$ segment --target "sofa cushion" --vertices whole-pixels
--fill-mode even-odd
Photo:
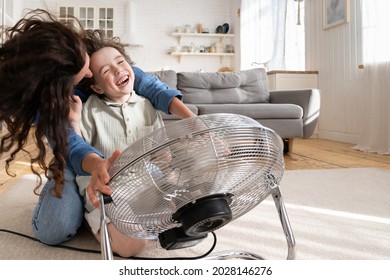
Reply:
[[[267,77],[265,69],[261,68],[234,72],[213,72],[207,73],[183,72],[177,73],[177,88],[182,92],[184,102],[194,104],[203,103],[201,104],[250,103],[265,103],[269,102],[269,95]]]
[[[164,83],[166,83],[170,89],[177,89],[177,76],[175,71],[171,70],[161,70],[163,71],[147,72],[147,73],[155,76],[161,81]]]
[[[259,104],[224,104],[223,106],[215,104],[197,104],[198,110],[198,114],[200,115],[216,113],[228,113],[239,114],[247,116],[252,118],[256,120],[261,119],[302,119],[303,115],[303,110],[300,106],[293,104],[281,104],[261,103]]]

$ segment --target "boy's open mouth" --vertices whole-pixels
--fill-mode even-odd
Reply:
[[[122,86],[126,84],[129,80],[129,76],[127,75],[123,77],[116,82],[117,87],[118,86]]]

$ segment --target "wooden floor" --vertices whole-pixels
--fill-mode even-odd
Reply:
[[[342,143],[328,140],[309,138],[311,139],[294,139],[293,148],[292,152],[285,156],[285,170],[292,170],[317,169],[342,168],[367,167],[376,167],[390,170],[390,156],[381,155],[353,150],[353,144]],[[14,184],[22,175],[31,173],[29,161],[29,157],[27,153],[20,153],[12,164],[10,169],[15,175],[15,177],[8,176],[5,171],[5,157],[8,155],[1,155],[0,162],[0,193]],[[32,140],[25,149],[32,152],[37,151]]]
[[[15,160],[11,164],[10,172],[11,172],[13,176],[9,176],[6,172],[5,168],[6,164],[6,158],[8,158],[9,153],[1,154],[0,157],[0,194],[9,187],[13,185],[20,177],[26,174],[32,174],[30,163],[30,157],[27,151],[34,155],[36,154],[36,146],[34,142],[30,136],[31,141],[28,141],[26,148],[26,152],[21,152],[17,154]],[[0,136],[4,136],[4,129],[0,131]]]
[[[310,138],[308,139],[294,139],[293,150],[291,154],[285,156],[285,166],[286,170],[311,169],[347,168],[368,167],[384,168],[385,169],[390,170],[390,155],[381,155],[373,153],[364,152],[353,149],[354,144],[343,143],[327,140]]]

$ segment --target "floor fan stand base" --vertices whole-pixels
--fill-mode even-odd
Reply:
[[[279,187],[278,186],[273,188],[273,192],[272,194],[274,201],[280,220],[287,243],[288,249],[287,256],[286,260],[291,260],[295,258],[295,241],[284,203]],[[246,251],[236,251],[230,250],[232,251],[226,250],[228,251],[224,251],[213,253],[203,259],[217,260],[234,259],[259,260],[264,260],[266,259],[257,254]]]
[[[286,239],[288,248],[287,258],[285,259],[290,260],[295,258],[295,241],[288,217],[287,213],[281,193],[278,186],[273,188],[272,195]],[[102,258],[105,260],[113,260],[113,253],[111,247],[107,226],[105,213],[104,208],[103,196],[100,193],[101,221],[101,242]],[[215,260],[235,259],[258,260],[265,260],[264,258],[257,254],[246,251],[231,251],[230,250],[213,253],[202,259]]]

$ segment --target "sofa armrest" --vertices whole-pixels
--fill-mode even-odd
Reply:
[[[296,89],[292,90],[276,90],[270,91],[270,98],[269,103],[295,104],[300,106],[303,110],[303,138],[307,138],[311,136],[314,132],[318,121],[320,110],[320,91],[317,89]]]

